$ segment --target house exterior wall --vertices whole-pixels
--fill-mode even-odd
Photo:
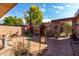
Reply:
[[[75,25],[74,23],[75,29],[74,27],[76,34],[77,38],[79,38],[79,16],[77,16],[75,23],[74,21]]]
[[[52,20],[51,24],[52,22],[52,32],[59,33],[60,36],[61,32],[61,26],[63,29],[63,31],[65,31],[64,27],[63,26],[64,23],[69,23],[72,27],[72,21],[71,20],[73,19],[67,19],[67,20],[66,22],[66,18],[63,22],[63,20],[59,21],[55,21],[53,22]],[[57,26],[56,30],[55,27],[55,26]],[[68,20],[69,20],[69,21],[68,22]],[[63,32],[63,33],[64,33],[65,32]]]
[[[65,19],[65,21],[62,20],[57,22],[58,21],[54,21],[54,23],[52,20],[52,28],[53,32],[60,32],[60,28],[62,25],[62,24],[66,22],[70,23],[75,34],[76,34],[77,38],[79,38],[79,16],[77,16],[71,19],[70,20],[69,22],[67,18],[67,22]],[[58,27],[55,31],[54,28],[55,25]]]

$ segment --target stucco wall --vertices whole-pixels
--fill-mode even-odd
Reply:
[[[21,27],[23,26],[10,26],[0,25],[0,35],[7,33],[9,33],[11,35],[17,33],[15,32],[19,32],[19,34],[22,34],[22,30],[25,29]]]

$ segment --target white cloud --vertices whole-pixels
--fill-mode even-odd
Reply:
[[[46,7],[46,4],[43,4],[43,7]]]
[[[60,11],[56,11],[56,13],[60,13]]]
[[[44,12],[47,10],[45,8],[41,8],[41,11]]]
[[[26,23],[25,19],[23,17],[23,25],[27,24]]]
[[[53,6],[52,4],[52,7],[56,9],[63,10],[64,8],[64,6]]]
[[[9,15],[4,15],[4,16],[0,18],[0,23],[1,25],[4,21],[2,20]]]
[[[67,5],[64,7],[70,7],[72,5]]]
[[[0,18],[2,20],[9,15],[4,15],[4,16]]]
[[[52,19],[43,19],[43,22],[51,22]]]

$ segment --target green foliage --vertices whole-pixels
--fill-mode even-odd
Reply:
[[[5,17],[4,20],[3,20],[5,25],[22,25],[23,24],[23,20],[20,18],[15,17],[17,16],[7,16],[9,17]]]
[[[72,27],[71,29],[72,26],[68,23],[64,23],[63,27],[64,25],[64,31],[66,34],[67,35],[71,33]]]
[[[24,18],[25,18],[27,23],[31,22],[30,21],[31,18],[32,24],[40,24],[42,22],[43,16],[42,12],[41,12],[39,7],[34,5],[32,5],[29,9],[29,10],[24,12]]]

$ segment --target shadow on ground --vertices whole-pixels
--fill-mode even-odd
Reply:
[[[40,55],[45,56],[73,56],[73,53],[70,40],[69,38],[59,38],[57,39],[52,37],[50,38],[51,37],[46,37],[46,42],[44,43],[40,43],[42,44],[46,44],[48,46],[42,50],[42,54]],[[32,36],[32,41],[39,43],[39,36],[34,36],[33,38]]]

